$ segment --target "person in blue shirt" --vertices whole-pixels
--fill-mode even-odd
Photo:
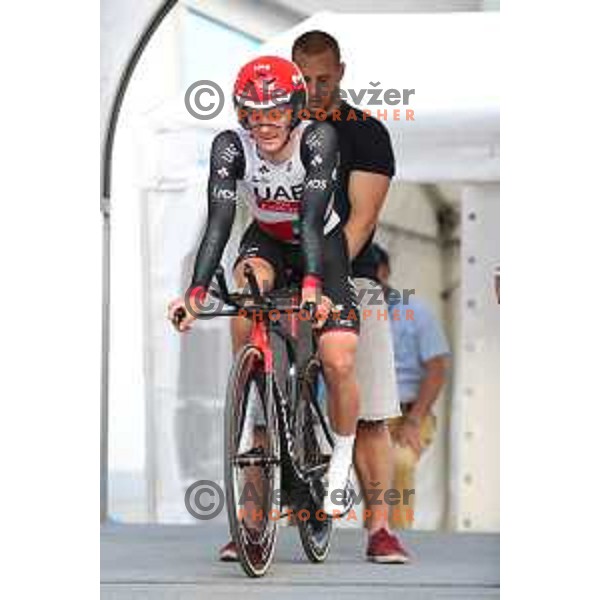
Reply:
[[[388,420],[388,425],[393,442],[393,487],[402,493],[402,504],[390,511],[390,525],[395,528],[409,528],[413,521],[415,500],[415,471],[419,458],[432,441],[436,424],[432,409],[447,378],[450,354],[448,342],[440,323],[427,304],[413,294],[409,296],[405,294],[398,303],[388,305],[389,322],[392,329],[397,388],[403,415]],[[378,279],[387,288],[391,272],[389,255],[381,246],[376,245],[378,260]]]

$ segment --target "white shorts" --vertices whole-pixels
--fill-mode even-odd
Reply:
[[[367,292],[363,293],[360,304],[361,315],[360,330],[356,359],[357,380],[360,392],[360,420],[373,421],[395,417],[401,414],[396,382],[391,326],[387,316],[387,307],[384,301],[382,292],[375,294]],[[363,290],[381,290],[381,285],[367,278],[355,278],[354,282],[359,293]],[[365,315],[365,310],[372,311],[370,315]]]
[[[387,311],[380,285],[368,278],[354,278],[354,282],[360,298],[360,332],[356,357],[356,372],[360,395],[360,420],[376,421],[401,415],[400,403],[397,392],[392,336],[389,320],[382,317]],[[369,292],[360,294],[361,290],[377,290],[376,296]],[[373,312],[364,319],[364,310]]]

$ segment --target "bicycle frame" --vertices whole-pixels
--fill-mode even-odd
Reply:
[[[289,411],[297,406],[299,391],[296,380],[289,394],[281,388],[277,379],[274,352],[271,338],[273,333],[284,340],[288,359],[295,365],[297,374],[301,372],[304,364],[308,364],[311,354],[310,350],[298,348],[301,331],[300,323],[302,310],[299,306],[297,295],[291,294],[292,308],[284,309],[289,318],[289,333],[283,326],[280,319],[276,321],[269,319],[268,315],[271,310],[279,310],[269,299],[261,294],[252,268],[247,266],[244,273],[250,285],[251,294],[230,294],[227,288],[222,267],[217,268],[216,277],[219,291],[211,290],[213,296],[231,306],[232,310],[196,315],[201,319],[223,316],[252,318],[252,325],[248,343],[258,349],[264,360],[264,371],[267,378],[267,387],[269,396],[274,403],[280,424],[280,431],[282,438],[283,457],[289,459],[294,477],[303,484],[307,484],[309,480],[297,467],[290,434]],[[317,401],[313,399],[312,403],[329,444],[333,447],[333,440],[325,417]],[[254,305],[246,305],[241,302],[249,299],[254,300]]]
[[[253,317],[253,324],[250,335],[250,343],[258,348],[264,358],[264,365],[265,373],[269,375],[273,375],[274,369],[273,351],[271,345],[266,325],[262,316]]]

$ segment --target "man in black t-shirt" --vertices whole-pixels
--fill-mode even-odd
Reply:
[[[394,563],[408,562],[409,555],[389,529],[388,511],[404,510],[403,505],[388,507],[380,500],[391,486],[391,442],[385,419],[401,414],[396,389],[392,339],[381,293],[376,301],[373,292],[382,290],[377,279],[377,257],[371,245],[377,221],[395,171],[394,157],[387,128],[376,119],[340,100],[339,88],[344,71],[337,40],[325,32],[311,31],[300,36],[293,44],[292,59],[301,69],[309,91],[309,108],[317,119],[322,119],[324,114],[337,131],[340,150],[339,184],[334,207],[342,219],[349,254],[352,260],[352,277],[361,297],[361,330],[356,358],[357,377],[361,395],[361,410],[355,445],[355,464],[365,496],[366,508],[372,516],[366,521],[369,533],[367,558],[375,562]],[[368,491],[380,487],[380,494]]]
[[[381,122],[340,100],[339,106],[330,111],[327,119],[336,129],[340,151],[339,184],[336,196],[336,210],[346,224],[346,233],[349,243],[355,244],[351,248],[352,260],[352,272],[354,277],[377,280],[377,259],[373,249],[374,222],[383,204],[389,183],[395,172],[395,162],[388,131]],[[349,188],[355,197],[353,203],[350,197]]]

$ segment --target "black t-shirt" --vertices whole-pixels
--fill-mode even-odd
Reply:
[[[335,198],[335,208],[344,224],[348,221],[351,209],[348,192],[349,174],[355,170],[377,173],[393,177],[395,170],[395,162],[388,131],[380,121],[370,116],[366,117],[361,110],[342,102],[338,110],[339,115],[334,111],[327,119],[336,129],[340,151],[339,183]],[[372,245],[373,234],[352,263],[352,276],[376,278],[376,258]]]

